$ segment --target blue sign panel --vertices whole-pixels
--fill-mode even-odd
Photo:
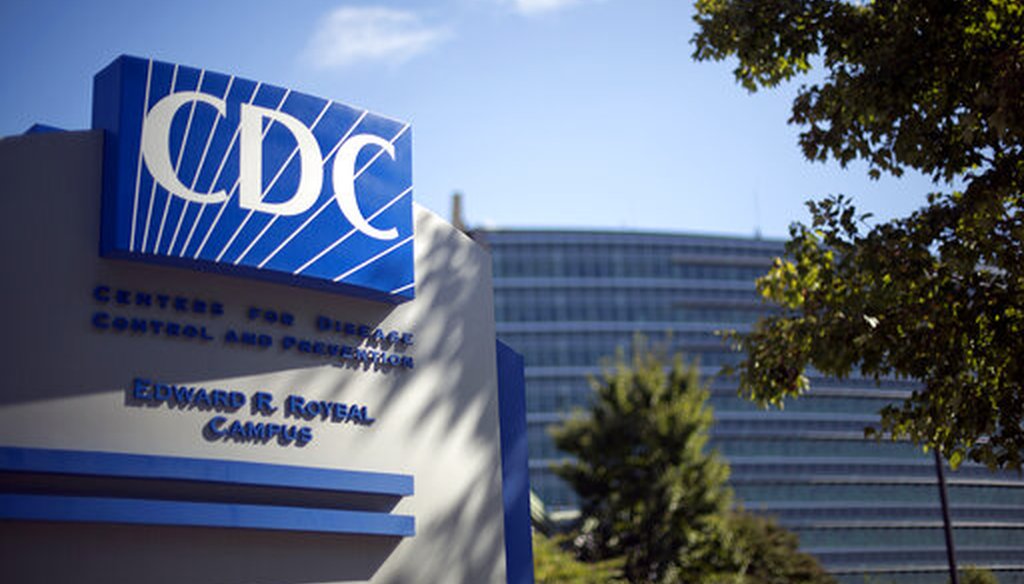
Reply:
[[[101,254],[108,257],[133,259],[266,279],[397,303],[414,298],[411,139],[410,125],[334,102],[268,84],[173,64],[122,56],[95,76],[93,128],[105,130]]]

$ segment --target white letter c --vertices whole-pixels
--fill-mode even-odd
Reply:
[[[185,186],[179,179],[171,163],[169,148],[170,127],[175,114],[181,106],[192,101],[201,101],[214,107],[222,117],[226,116],[224,101],[201,92],[176,92],[168,95],[160,100],[150,109],[143,122],[141,137],[143,158],[154,179],[169,192],[186,200],[199,203],[217,203],[226,200],[227,195],[224,189],[210,193],[198,193]]]
[[[394,227],[381,231],[370,224],[360,210],[357,202],[354,183],[356,158],[364,147],[370,145],[377,145],[393,159],[395,158],[394,146],[388,141],[378,136],[367,134],[359,134],[346,141],[337,152],[334,162],[332,176],[333,186],[336,198],[343,214],[354,227],[361,232],[373,238],[381,240],[390,240],[398,237],[398,230]]]

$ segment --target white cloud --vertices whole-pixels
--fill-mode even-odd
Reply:
[[[513,0],[514,7],[519,12],[526,15],[533,15],[557,11],[581,3],[581,0]]]
[[[442,27],[432,27],[422,22],[418,15],[410,11],[373,7],[341,7],[328,14],[319,24],[304,52],[306,61],[321,69],[345,67],[353,63],[371,61],[399,64],[435,46],[450,37],[450,31]]]

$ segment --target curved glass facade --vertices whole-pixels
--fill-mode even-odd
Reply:
[[[531,484],[552,510],[571,511],[576,505],[572,491],[550,471],[564,456],[555,449],[547,429],[590,401],[588,376],[601,373],[599,363],[629,346],[636,332],[696,359],[707,379],[738,358],[715,333],[722,329],[743,330],[770,309],[755,294],[754,282],[784,250],[782,241],[656,233],[513,230],[478,230],[472,234],[493,256],[495,306],[499,337],[525,357]],[[715,410],[712,444],[731,462],[731,483],[738,502],[746,508],[773,516],[800,535],[802,548],[812,553],[844,583],[941,583],[948,578],[941,517],[933,458],[907,442],[865,440],[862,429],[876,421],[880,407],[909,395],[916,384],[902,380],[831,379],[812,376],[812,393],[786,403],[784,411],[764,411],[737,397],[734,383],[714,377],[710,402]],[[1002,583],[1024,583],[1024,480],[1015,473],[995,473],[966,463],[957,472],[946,471],[959,565],[981,565],[993,570]]]

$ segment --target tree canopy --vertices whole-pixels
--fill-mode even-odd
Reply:
[[[581,500],[581,527],[573,542],[585,560],[614,561],[629,582],[643,582],[727,584],[835,584],[814,558],[797,551],[797,537],[770,521],[739,510],[730,510],[731,491],[726,484],[729,465],[707,446],[713,413],[707,403],[709,392],[699,382],[697,369],[677,355],[670,361],[656,352],[648,351],[642,339],[638,339],[631,362],[622,357],[595,384],[594,402],[587,414],[575,416],[554,432],[557,447],[576,458],[558,471],[574,487]]]
[[[810,203],[811,223],[793,225],[786,253],[757,284],[762,295],[784,309],[737,338],[746,356],[737,368],[741,392],[765,406],[808,390],[807,368],[843,378],[856,371],[873,378],[893,376],[917,379],[923,386],[908,399],[881,412],[881,430],[940,449],[956,466],[965,456],[995,468],[1021,468],[1024,445],[1024,47],[1024,3],[1011,0],[697,0],[694,58],[702,60],[738,59],[734,77],[747,89],[769,88],[817,68],[814,81],[800,86],[789,122],[802,127],[799,143],[808,160],[866,161],[872,177],[912,169],[933,177],[937,189],[922,208],[909,216],[875,224],[841,194]]]
[[[662,358],[638,348],[629,363],[621,355],[617,364],[594,382],[594,403],[589,413],[571,418],[553,433],[558,448],[576,458],[557,471],[575,490],[581,501],[582,534],[577,539],[587,560],[624,556],[623,575],[631,582],[699,582],[715,569],[722,540],[724,515],[732,497],[726,485],[728,467],[716,454],[705,451],[713,415],[705,403],[708,393],[699,383],[697,370],[676,357],[668,371]]]

